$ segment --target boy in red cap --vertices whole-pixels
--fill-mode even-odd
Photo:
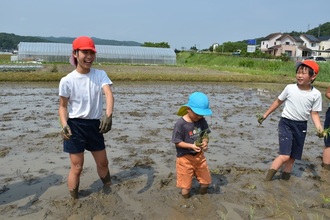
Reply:
[[[187,104],[183,105],[178,111],[177,115],[182,116],[175,124],[172,136],[172,143],[175,143],[177,154],[176,164],[177,182],[177,187],[181,188],[181,193],[184,198],[190,198],[190,190],[192,186],[192,180],[195,175],[200,184],[200,194],[205,194],[209,185],[211,182],[211,177],[204,153],[208,148],[208,140],[209,142],[208,134],[210,131],[207,122],[204,117],[212,115],[212,111],[209,107],[209,102],[207,96],[201,92],[193,92],[190,96]]]
[[[322,111],[322,99],[320,91],[315,88],[312,84],[316,78],[319,71],[319,67],[317,63],[311,60],[307,60],[302,62],[297,62],[296,67],[296,77],[297,83],[287,85],[283,91],[264,114],[258,119],[259,125],[275,110],[283,103],[285,104],[278,127],[279,145],[279,156],[275,158],[266,176],[265,181],[271,181],[276,172],[283,166],[282,175],[282,179],[289,180],[293,167],[295,159],[301,160],[307,129],[307,122],[310,115],[320,137],[323,136],[323,128],[320,121],[319,112]]]
[[[92,65],[96,57],[96,49],[92,39],[86,36],[82,36],[75,39],[72,44],[73,50],[70,59],[70,63],[76,68],[72,72],[62,78],[59,84],[59,107],[58,112],[62,129],[62,134],[64,141],[64,151],[70,154],[71,167],[68,177],[68,187],[71,195],[74,199],[78,198],[78,191],[81,173],[83,169],[84,159],[84,151],[87,150],[91,152],[96,164],[98,174],[104,185],[104,189],[109,193],[111,182],[103,134],[111,130],[112,122],[112,116],[114,104],[114,99],[111,87],[112,82],[104,71],[92,68]],[[106,104],[105,113],[103,116],[103,94],[104,92]]]

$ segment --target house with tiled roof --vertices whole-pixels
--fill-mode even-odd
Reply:
[[[274,56],[281,56],[282,54],[286,54],[290,57],[307,56],[313,51],[303,46],[304,41],[298,37],[291,36],[287,34],[283,35],[284,34],[275,33],[277,34],[271,34],[277,39],[272,39],[271,43],[267,37],[261,42],[261,45],[268,45],[268,47],[262,48],[261,49],[262,52],[268,53]]]
[[[299,37],[291,36],[287,34],[276,33],[272,33],[264,38],[261,42],[260,49],[262,52],[270,54],[274,56],[280,56],[284,53],[290,57],[297,59],[301,59],[308,56],[317,55],[326,57],[330,57],[330,37],[325,42],[311,35],[305,34],[300,35]],[[320,50],[323,49],[323,51]]]
[[[303,45],[312,50],[318,50],[319,48],[320,40],[312,35],[305,34],[301,34],[303,35],[300,35],[300,37],[303,41],[304,42]]]
[[[260,49],[263,53],[264,52],[268,51],[268,48],[275,46],[276,46],[276,39],[282,36],[282,34],[280,33],[274,33],[270,34],[263,39],[263,41],[261,41]]]
[[[325,57],[326,58],[330,58],[330,36],[323,36],[318,38],[320,40],[319,49],[317,52],[319,56]]]

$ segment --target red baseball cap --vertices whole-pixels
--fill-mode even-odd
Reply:
[[[315,61],[311,60],[305,60],[301,62],[297,62],[296,65],[296,71],[300,65],[305,65],[311,68],[312,70],[313,68],[314,73],[317,75],[319,71],[319,66]]]
[[[76,49],[83,50],[91,50],[95,52],[96,54],[96,50],[95,45],[92,39],[86,36],[80,36],[75,39],[72,44],[73,50],[78,50]]]

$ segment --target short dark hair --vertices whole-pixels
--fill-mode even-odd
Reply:
[[[296,70],[296,74],[297,73],[299,69],[304,68],[304,69],[307,68],[308,69],[308,73],[311,78],[315,73],[313,69],[306,65],[302,64],[298,66]]]

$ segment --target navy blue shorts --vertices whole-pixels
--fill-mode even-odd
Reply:
[[[307,121],[293,121],[285,118],[281,118],[279,122],[278,128],[279,146],[279,154],[282,155],[287,155],[295,159],[301,160],[304,145],[305,139],[307,132]]]
[[[99,131],[100,120],[82,119],[68,119],[67,122],[71,129],[72,135],[69,140],[65,140],[63,145],[64,149],[64,152],[71,153],[80,153],[86,150],[91,151],[99,151],[105,149],[104,136]]]
[[[326,117],[324,123],[324,129],[329,128],[330,124],[330,108],[328,108],[326,113]],[[324,143],[326,147],[330,147],[330,135],[328,138],[324,138]]]

